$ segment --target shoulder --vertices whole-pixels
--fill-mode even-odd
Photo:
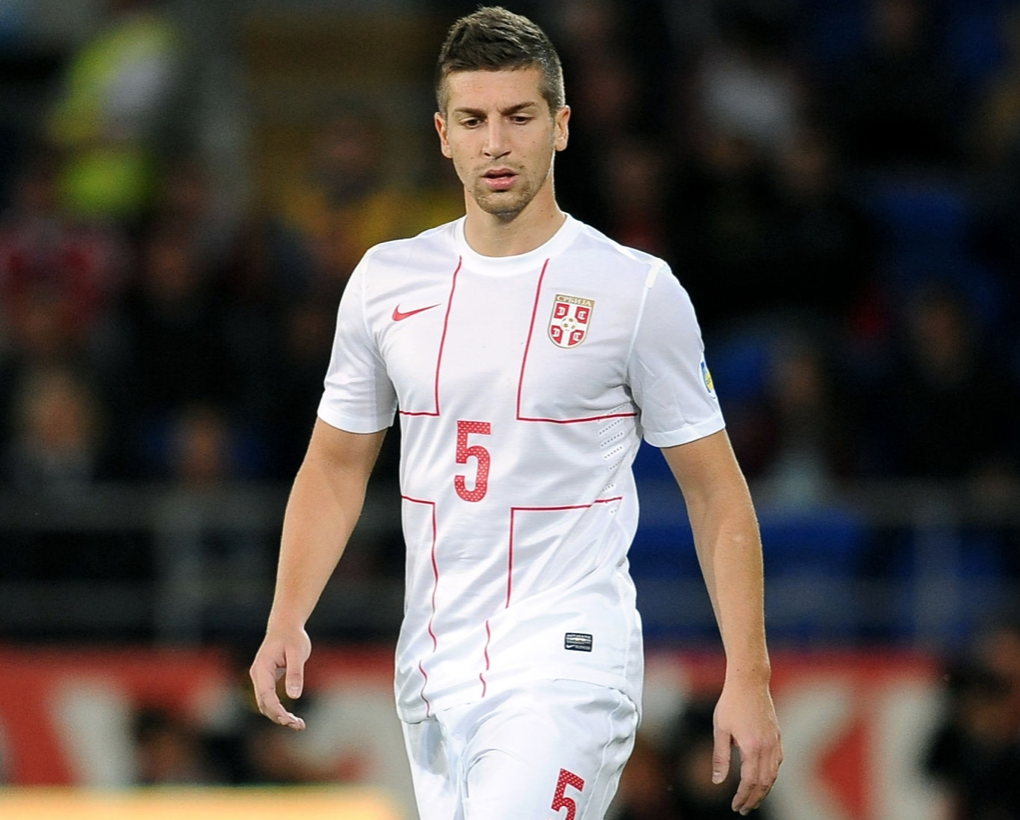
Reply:
[[[662,272],[669,272],[669,266],[663,259],[643,251],[619,243],[597,229],[584,223],[580,223],[580,228],[570,251],[577,259],[579,264],[592,265],[596,271],[631,281],[639,281],[650,287]]]
[[[390,240],[374,245],[364,255],[362,265],[374,272],[389,269],[398,269],[403,271],[428,268],[437,263],[442,263],[456,254],[455,241],[456,220],[426,230],[413,237]]]

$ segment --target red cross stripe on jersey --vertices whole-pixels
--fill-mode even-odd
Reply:
[[[601,421],[606,419],[637,416],[636,412],[623,412],[576,418],[550,418],[525,416],[522,411],[522,399],[526,369],[534,335],[535,326],[542,294],[543,283],[547,272],[548,259],[543,266],[538,280],[530,323],[518,382],[517,399],[517,420],[522,421],[544,423],[567,424]],[[572,314],[575,322],[580,320],[578,313],[583,316],[585,331],[579,336],[573,335],[575,345],[583,341],[594,301],[586,299],[578,299],[557,294],[553,314],[553,321],[557,320],[558,314],[564,321]],[[550,326],[550,338],[560,347],[570,347],[574,345],[561,343],[564,338],[568,339],[572,337],[561,335],[558,341]],[[583,304],[573,305],[565,301],[570,299]]]
[[[428,633],[432,640],[433,652],[437,650],[438,644],[436,635],[433,629],[433,624],[436,608],[436,592],[438,588],[439,572],[436,556],[436,537],[437,533],[436,512],[436,505],[434,501],[427,501],[402,495],[402,499],[414,504],[419,504],[431,507],[431,552],[430,556],[434,580],[431,602],[431,614],[428,624]],[[431,716],[431,705],[425,693],[428,682],[428,675],[423,666],[423,662],[419,659],[418,668],[423,677],[423,681],[420,696],[426,706],[426,716]]]
[[[440,376],[443,355],[456,286],[457,278],[462,266],[462,260],[458,258],[458,263],[452,274],[450,285],[450,293],[447,302],[446,314],[444,318],[443,329],[438,348],[435,370],[434,385],[434,410],[426,411],[410,411],[402,409],[398,412],[402,415],[409,416],[440,416],[439,396]],[[437,306],[439,304],[401,315],[398,320],[398,309],[395,308],[393,316],[394,321],[398,321],[423,310],[427,310]]]

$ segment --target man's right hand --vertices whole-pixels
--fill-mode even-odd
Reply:
[[[258,651],[250,669],[256,700],[260,712],[275,723],[299,731],[305,728],[305,721],[286,710],[279,699],[276,687],[281,677],[285,677],[285,688],[289,698],[299,698],[303,690],[303,677],[304,666],[311,652],[310,638],[304,628],[283,633],[270,630]]]

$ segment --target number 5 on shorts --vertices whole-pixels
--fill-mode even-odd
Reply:
[[[557,785],[551,806],[553,810],[558,812],[562,808],[566,808],[567,812],[564,820],[574,820],[577,808],[575,799],[565,796],[566,787],[570,786],[579,792],[583,790],[585,780],[565,769],[561,769]]]

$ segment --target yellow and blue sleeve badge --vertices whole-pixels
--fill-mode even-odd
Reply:
[[[713,379],[710,371],[705,360],[703,358],[700,363],[700,369],[703,383],[709,394],[714,398],[716,397]]]

